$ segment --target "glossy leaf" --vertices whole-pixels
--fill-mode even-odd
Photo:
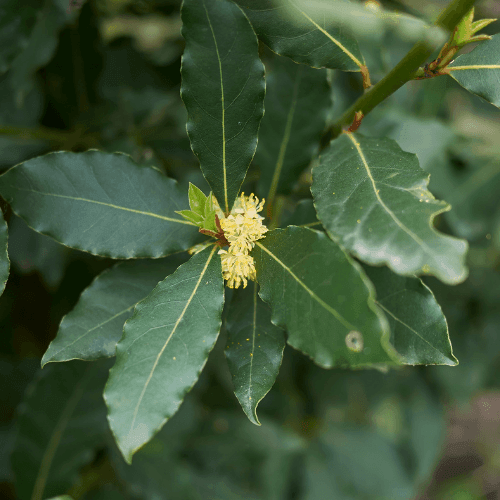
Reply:
[[[8,232],[7,225],[3,217],[3,213],[0,213],[0,295],[2,294],[5,288],[6,283],[9,276],[10,263],[7,249],[8,243]]]
[[[289,345],[309,355],[319,365],[325,368],[338,367],[360,367],[396,363],[397,358],[389,342],[389,331],[386,319],[374,304],[374,291],[362,270],[334,243],[324,234],[310,229],[291,226],[284,230],[274,230],[267,233],[265,238],[257,243],[253,253],[256,264],[258,282],[262,286],[259,295],[272,306],[272,323],[287,329]]]
[[[166,177],[156,169],[138,166],[128,155],[114,153],[110,154],[92,150],[82,153],[58,152],[35,158],[14,167],[0,177],[0,193],[11,205],[14,211],[20,216],[35,230],[52,237],[65,245],[99,255],[115,258],[161,257],[173,252],[186,249],[193,244],[198,236],[197,228],[174,213],[176,209],[187,207],[187,197],[179,192],[175,181]]]
[[[252,423],[260,425],[256,410],[259,403],[269,391],[274,383],[279,371],[286,341],[285,332],[271,323],[271,311],[257,296],[257,283],[251,283],[247,288],[236,291],[232,300],[227,321],[227,346],[225,352],[233,382],[235,394],[248,418]]]
[[[125,323],[123,336],[117,347],[117,361],[111,372],[105,391],[105,398],[109,412],[108,419],[118,445],[126,460],[130,463],[134,453],[154,436],[163,425],[178,409],[185,395],[196,381],[218,336],[224,297],[220,258],[216,254],[217,247],[213,246],[195,255],[158,285],[147,297],[136,306],[133,317]]]
[[[102,392],[109,363],[92,364],[75,362],[48,367],[41,371],[28,391],[20,408],[17,421],[18,431],[12,456],[12,464],[16,479],[17,496],[22,500],[40,500],[66,491],[73,484],[81,467],[92,461],[96,449],[103,446],[108,432],[104,405],[102,399]]]
[[[376,265],[386,264],[395,272],[402,275],[433,274],[447,284],[457,284],[466,278],[467,270],[464,264],[467,242],[437,232],[432,225],[435,216],[452,208],[445,202],[436,200],[426,188],[430,177],[419,166],[416,156],[402,151],[394,141],[386,138],[368,138],[358,134],[345,133],[335,140],[322,155],[320,164],[313,169],[313,184],[311,188],[318,217],[333,239],[367,263]]]
[[[223,211],[229,212],[238,193],[257,145],[257,137],[260,121],[263,115],[263,103],[265,90],[264,69],[258,55],[258,43],[248,19],[231,0],[185,0],[182,7],[183,35],[186,41],[186,46],[182,60],[182,78],[181,95],[188,112],[187,129],[193,151],[197,155],[202,170]]]
[[[436,364],[453,366],[458,363],[452,352],[447,323],[443,313],[431,290],[419,278],[403,277],[393,273],[387,267],[372,267],[364,266],[364,270],[375,287],[376,293],[376,303],[384,312],[390,324],[391,332],[391,343],[400,355],[404,363],[412,365],[421,364]]]
[[[259,184],[260,193],[269,200],[273,200],[276,193],[289,192],[295,183],[300,172],[305,169],[318,149],[322,131],[325,127],[327,114],[331,105],[331,93],[325,70],[316,70],[303,65],[297,65],[287,58],[276,57],[271,60],[266,69],[266,85],[265,114],[261,125],[257,150],[254,161],[261,173]]]
[[[205,206],[207,198],[203,192],[193,184],[189,182],[188,194],[190,210],[203,217],[205,213]]]
[[[42,368],[46,363],[66,361],[73,359],[93,360],[115,355],[116,345],[121,337],[125,320],[131,316],[135,305],[149,294],[158,283],[173,272],[186,259],[175,257],[169,257],[164,259],[126,262],[121,263],[103,272],[94,281],[82,294],[74,309],[63,318],[56,337],[49,346],[42,359]]]
[[[500,34],[492,36],[490,40],[482,41],[472,52],[458,56],[447,68],[451,77],[453,77],[462,87],[500,108]]]
[[[0,6],[0,74],[5,73],[9,68],[12,61],[28,42],[28,40],[36,20],[38,4],[37,0],[30,0],[22,4],[24,8],[19,8],[19,3],[15,0],[3,0]]]
[[[249,18],[257,34],[274,52],[288,57],[298,63],[306,64],[316,68],[323,68],[340,69],[346,71],[359,71],[365,64],[357,43],[350,33],[336,23],[330,23],[325,26],[324,17],[315,15],[314,11],[310,11],[304,3],[299,8],[290,0],[285,2],[281,5],[271,0],[235,0]]]

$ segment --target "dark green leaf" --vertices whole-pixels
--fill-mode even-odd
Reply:
[[[497,107],[500,107],[500,34],[493,35],[491,39],[481,42],[474,50],[469,53],[461,55],[454,60],[446,69],[454,79],[467,90],[481,97]]]
[[[38,272],[46,286],[50,289],[54,289],[58,287],[63,277],[71,253],[70,249],[56,242],[51,238],[40,234],[30,229],[22,219],[14,215],[12,215],[9,221],[9,243],[8,247],[9,256],[13,267],[19,274],[29,274]]]
[[[152,440],[145,445],[134,457],[134,462],[130,465],[125,463],[120,453],[113,446],[110,455],[115,470],[122,480],[125,487],[134,497],[142,498],[161,499],[167,490],[170,498],[191,498],[193,494],[192,472],[180,458],[191,436],[200,423],[200,418],[203,414],[202,408],[194,402],[195,398],[190,394],[183,403],[179,410]]]
[[[358,134],[345,133],[332,142],[321,158],[321,162],[313,170],[313,184],[311,189],[319,219],[332,237],[362,260],[370,264],[386,264],[397,273],[405,275],[433,274],[447,284],[457,284],[466,278],[467,270],[464,264],[467,242],[437,232],[433,226],[433,217],[451,208],[446,202],[436,200],[427,189],[429,175],[420,169],[416,156],[402,151],[394,141],[386,138],[368,138]]]
[[[246,17],[231,0],[185,0],[182,7],[183,35],[186,41],[186,46],[182,61],[182,81],[181,94],[188,112],[187,129],[192,148],[199,160],[201,168],[223,211],[229,212],[238,193],[257,145],[257,137],[260,121],[263,115],[263,103],[265,90],[264,69],[258,55],[258,43],[251,26]]]
[[[336,498],[344,500],[372,499],[381,500],[407,500],[415,496],[410,478],[396,447],[389,439],[365,428],[348,428],[331,429],[320,438],[319,442],[314,443],[308,450],[305,469],[307,494],[304,499],[313,500],[320,498]]]
[[[227,320],[227,346],[225,352],[233,382],[235,394],[239,401],[245,413],[253,424],[260,425],[256,410],[259,403],[269,391],[274,383],[280,368],[286,340],[284,331],[271,323],[271,311],[257,296],[257,284],[253,283],[246,288],[235,292]]]
[[[115,355],[116,345],[121,337],[125,320],[131,316],[134,306],[149,294],[158,283],[174,271],[185,259],[177,257],[170,257],[166,259],[125,262],[117,265],[98,276],[95,280],[82,294],[75,308],[63,318],[56,337],[49,346],[42,359],[42,368],[46,363],[66,361],[73,359],[93,360]]]
[[[66,491],[73,483],[81,467],[91,461],[97,448],[103,446],[108,432],[102,395],[102,389],[109,366],[108,363],[93,364],[74,362],[49,367],[41,371],[28,391],[20,408],[18,420],[18,431],[12,457],[12,464],[16,479],[17,493],[21,500],[39,500]]]
[[[7,225],[3,217],[3,211],[0,215],[0,295],[2,294],[5,288],[6,283],[9,276],[10,263],[7,249],[8,243],[8,230]]]
[[[286,229],[269,231],[263,241],[258,242],[253,252],[255,258],[258,281],[261,285],[260,296],[272,306],[272,322],[288,331],[288,343],[293,347],[307,354],[319,365],[326,368],[337,366],[358,367],[397,363],[397,358],[389,342],[389,330],[386,318],[375,306],[373,288],[361,269],[335,244],[325,234],[308,229],[291,226]]]
[[[37,125],[43,113],[44,103],[44,97],[39,87],[35,87],[29,92],[24,95],[20,102],[16,90],[12,88],[13,85],[8,73],[4,78],[0,80],[0,126],[21,127],[31,128]],[[34,139],[30,140],[26,138],[22,139],[2,134],[0,136],[0,149],[2,153],[0,156],[0,167],[2,170],[43,152],[47,148],[47,144],[43,141]]]
[[[303,4],[298,9],[292,1],[284,2],[284,5],[278,5],[272,0],[235,0],[248,16],[258,36],[276,53],[289,57],[296,62],[306,64],[316,68],[323,68],[340,69],[346,71],[359,71],[365,64],[356,41],[348,31],[335,23],[324,24],[324,16],[317,16]]]
[[[312,199],[306,199],[300,201],[291,211],[289,215],[284,216],[281,226],[285,227],[289,225],[294,225],[304,227],[311,227],[318,230],[322,230],[321,223],[317,219],[316,211],[314,207]]]
[[[447,323],[442,311],[431,290],[417,278],[403,277],[393,273],[387,267],[375,267],[364,266],[365,271],[375,287],[376,293],[376,303],[385,313],[391,328],[391,343],[400,355],[404,363],[413,365],[420,364],[441,364],[454,366],[458,363],[452,352]]]
[[[117,362],[110,372],[110,377],[105,390],[105,397],[109,411],[109,421],[119,448],[129,464],[134,453],[154,436],[163,425],[178,409],[184,396],[196,381],[218,336],[224,298],[223,283],[220,258],[215,254],[217,247],[214,246],[196,254],[173,274],[160,283],[147,297],[136,306],[133,317],[125,323],[123,336],[117,347]]]
[[[259,186],[261,194],[271,201],[276,193],[289,192],[301,171],[305,169],[318,149],[321,133],[325,126],[328,111],[331,106],[331,95],[326,70],[317,70],[301,65],[297,65],[287,58],[275,57],[266,68],[266,86],[265,113],[260,129],[258,146],[254,161],[261,171]]]
[[[39,3],[35,0],[29,0],[23,4],[21,9],[17,0],[3,0],[0,6],[0,74],[7,71],[13,59],[21,52],[28,42],[31,32],[36,21],[37,11]]]
[[[186,249],[195,242],[198,235],[197,228],[174,214],[174,210],[187,206],[187,197],[179,192],[175,181],[166,177],[154,168],[139,167],[129,156],[115,153],[110,154],[92,150],[84,153],[58,152],[32,159],[13,168],[0,177],[0,192],[11,204],[14,211],[36,230],[52,237],[65,245],[95,254],[114,258],[161,257],[173,252]]]
[[[29,39],[23,49],[13,61],[10,73],[11,82],[14,90],[16,91],[18,99],[24,99],[25,94],[30,90],[34,83],[34,77],[37,70],[47,64],[51,59],[57,47],[59,33],[66,23],[76,16],[67,10],[68,2],[57,0],[45,0],[43,7],[39,12],[34,26],[30,34]]]

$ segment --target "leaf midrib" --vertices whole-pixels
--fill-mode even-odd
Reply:
[[[440,356],[444,357],[449,360],[439,349],[434,346],[427,340],[423,337],[414,329],[404,322],[393,313],[380,302],[375,299],[375,303],[380,307],[393,318],[402,325],[413,333],[425,343],[430,347],[440,354]]]
[[[297,10],[297,11],[313,24],[313,26],[317,29],[322,33],[336,45],[361,69],[365,65],[361,61],[354,56],[345,46],[319,25],[315,21],[292,2],[290,2]]]
[[[42,358],[42,367],[49,362],[53,361],[55,357],[59,355],[62,352],[69,348],[77,342],[88,335],[95,330],[99,328],[112,321],[121,315],[122,315],[134,308],[136,304],[133,304],[127,308],[106,319],[106,320],[91,328],[87,330],[73,341],[70,343],[64,346],[58,351],[52,355],[50,359],[44,363]],[[71,358],[74,359],[84,359],[82,358]]]
[[[90,365],[82,376],[69,400],[67,402],[54,428],[42,457],[36,479],[34,485],[31,500],[42,500],[46,484],[50,471],[51,466],[58,447],[67,425],[76,407],[84,392],[86,383],[88,382],[88,375],[91,368]]]
[[[214,246],[205,264],[197,282],[181,313],[175,323],[173,328],[157,356],[149,375],[139,397],[136,407],[134,410],[132,421],[129,433],[133,432],[134,425],[138,415],[139,409],[148,386],[153,376],[155,370],[164,351],[169,343],[182,319],[183,318],[197,291],[215,252],[218,247]]]
[[[469,70],[490,69],[500,69],[500,65],[497,65],[493,64],[491,65],[482,65],[456,66],[449,66],[447,67],[447,71],[451,72],[452,71]]]
[[[257,240],[256,244],[269,255],[290,274],[301,287],[317,302],[325,309],[337,319],[346,329],[355,331],[356,327],[350,323],[335,309],[325,302],[319,297],[301,280],[295,275],[291,269],[287,266],[276,256]]]
[[[225,120],[225,101],[222,66],[222,60],[221,60],[217,41],[205,2],[205,0],[202,0],[208,22],[214,42],[215,46],[219,69],[221,92],[222,118],[222,151],[224,194],[225,199],[224,200],[226,214],[229,213],[229,209],[227,187],[227,179],[226,156]]]
[[[277,190],[283,165],[287,149],[288,143],[290,139],[293,121],[297,102],[298,92],[302,75],[302,67],[299,65],[296,75],[289,112],[288,112],[283,136],[279,151],[271,184],[267,198],[269,206],[271,206],[274,200]]]
[[[350,132],[344,132],[354,145],[365,169],[372,185],[373,191],[379,203],[396,224],[399,228],[407,234],[420,246],[432,255],[432,249],[428,247],[428,245],[412,231],[404,225],[389,207],[385,203],[382,199],[378,191],[376,182],[371,173],[370,167],[367,162],[360,145]]]
[[[194,226],[195,225],[187,221],[168,217],[157,214],[151,212],[147,212],[133,209],[126,207],[116,205],[95,200],[88,199],[79,197],[75,197],[53,193],[50,193],[28,189],[15,187],[16,190],[20,191],[24,191],[46,196],[50,196],[60,198],[97,204],[111,208],[130,212],[138,214],[152,217],[167,221],[172,222]]]

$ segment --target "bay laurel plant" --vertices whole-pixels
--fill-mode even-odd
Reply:
[[[404,151],[393,139],[363,135],[363,120],[379,104],[409,81],[451,77],[466,89],[499,107],[500,37],[476,34],[492,20],[475,21],[472,0],[453,0],[432,25],[420,25],[415,47],[378,82],[372,77],[356,38],[356,26],[342,25],[328,9],[336,2],[251,0],[184,0],[181,13],[185,49],[182,58],[180,93],[187,112],[187,135],[209,189],[190,184],[187,191],[155,167],[140,165],[127,155],[90,149],[83,152],[60,151],[39,156],[14,166],[0,177],[0,193],[18,215],[32,228],[67,246],[99,256],[124,260],[97,277],[64,319],[41,364],[115,357],[104,391],[110,429],[127,463],[175,414],[200,375],[224,323],[227,334],[225,353],[236,396],[249,420],[258,425],[257,405],[271,389],[279,371],[286,342],[322,368],[393,370],[403,365],[456,365],[445,318],[433,294],[418,276],[434,276],[449,287],[465,281],[467,242],[437,230],[435,218],[452,207],[428,191],[429,175],[421,167],[416,155]],[[358,73],[365,91],[338,116],[332,116],[331,70]],[[393,19],[361,5],[368,24],[384,31]],[[297,182],[305,178],[312,183],[297,205]],[[0,269],[4,282],[9,272],[5,254]],[[479,46],[462,56],[460,50],[473,41]],[[2,225],[1,244],[6,249],[6,227]]]

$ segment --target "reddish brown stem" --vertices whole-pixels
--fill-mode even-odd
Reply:
[[[355,115],[354,119],[348,130],[348,132],[355,132],[359,127],[364,117],[364,115],[361,110],[355,113]]]

